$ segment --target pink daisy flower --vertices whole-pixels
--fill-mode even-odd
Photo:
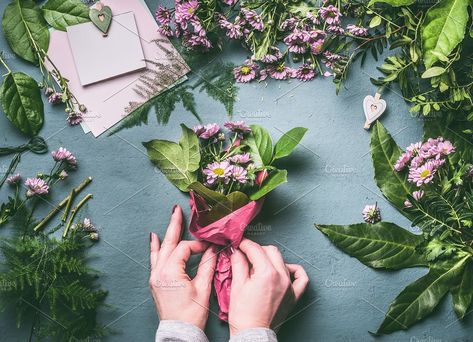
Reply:
[[[411,168],[409,171],[408,180],[409,182],[414,183],[418,186],[429,183],[433,178],[436,172],[436,168],[435,164],[431,161],[427,161],[425,164],[417,168]]]
[[[234,163],[239,164],[244,164],[248,163],[251,159],[251,157],[249,153],[245,153],[243,154],[237,154],[228,158],[228,160]]]
[[[48,194],[49,190],[49,187],[47,183],[43,180],[39,178],[29,178],[25,181],[25,185],[28,189],[26,195],[27,197],[31,197],[35,195],[41,195]]]
[[[240,166],[234,165],[231,170],[231,175],[232,179],[238,182],[243,184],[247,182],[248,178],[247,177],[247,172],[244,168]]]
[[[177,2],[175,6],[175,19],[176,23],[183,24],[187,24],[187,23],[195,14],[199,6],[199,2],[195,0],[190,0],[192,1],[185,1]]]
[[[329,25],[337,25],[341,22],[340,21],[341,14],[338,8],[332,5],[327,6],[329,7],[321,7],[319,10],[319,14],[324,21]]]
[[[54,160],[58,162],[63,161],[64,161],[71,166],[77,166],[77,160],[75,156],[69,151],[66,149],[62,147],[61,146],[58,150],[51,152],[51,154]]]
[[[404,169],[411,159],[412,157],[412,153],[408,151],[407,151],[403,153],[402,153],[398,160],[396,162],[394,166],[394,169],[399,172],[400,171]]]
[[[233,132],[244,133],[246,133],[251,132],[251,128],[243,121],[227,121],[224,125],[224,127]]]
[[[158,22],[163,25],[168,25],[171,21],[171,15],[170,10],[162,6],[159,6],[157,10],[155,15]]]
[[[269,66],[268,68],[269,76],[274,79],[282,80],[287,79],[291,77],[291,69],[285,66],[284,63],[282,63],[276,66]]]
[[[11,185],[15,185],[18,184],[21,179],[21,175],[18,173],[8,177],[6,180],[7,183]]]
[[[244,65],[236,67],[233,70],[234,76],[237,82],[244,83],[250,82],[251,81],[255,79],[257,74],[258,66],[250,61],[246,61]]]
[[[350,25],[347,25],[347,29],[352,35],[357,36],[366,36],[368,33],[368,29],[363,27],[360,27],[352,24],[348,24]]]
[[[294,31],[284,38],[284,42],[288,47],[289,51],[298,54],[302,54],[306,52],[307,48],[307,43],[310,39],[310,36],[308,32],[304,30],[295,29]]]
[[[310,50],[312,54],[317,55],[321,53],[323,48],[324,40],[322,39],[320,39],[316,41],[311,43],[310,46]]]
[[[266,63],[273,63],[278,61],[282,59],[283,55],[280,50],[276,47],[272,47],[268,50],[272,53],[270,53],[266,55],[261,58],[261,62]]]
[[[62,93],[57,92],[53,92],[48,98],[48,102],[51,104],[57,104],[62,102]]]
[[[83,117],[82,113],[78,112],[70,112],[66,120],[70,126],[75,126],[83,122]]]
[[[198,125],[193,128],[194,131],[199,138],[206,140],[216,135],[220,130],[220,126],[215,123],[211,123],[213,124],[202,125]]]
[[[424,196],[424,191],[422,190],[417,190],[419,191],[414,191],[412,194],[413,198],[418,201]]]
[[[248,10],[243,8],[242,11],[244,15],[245,18],[248,22],[254,29],[259,31],[263,31],[264,27],[264,24],[262,19],[260,15],[258,15],[256,11],[252,10]]]
[[[295,71],[295,77],[300,80],[303,81],[307,81],[311,80],[316,77],[316,73],[314,68],[310,63],[306,63],[302,65]]]
[[[206,182],[210,185],[214,184],[217,180],[221,180],[225,183],[228,183],[229,179],[228,177],[232,175],[232,165],[227,161],[223,161],[221,162],[215,162],[207,165],[207,166],[203,171],[203,173],[206,177]]]
[[[366,205],[363,210],[362,213],[363,218],[365,222],[374,224],[375,223],[381,221],[381,216],[379,207],[377,207],[377,203],[373,205]]]

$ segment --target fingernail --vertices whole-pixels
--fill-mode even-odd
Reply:
[[[172,214],[174,214],[176,207],[177,209],[177,204],[173,206],[172,210]]]
[[[230,249],[232,253],[235,253],[235,248],[234,250],[233,246],[231,246]]]
[[[151,231],[149,235],[150,242],[154,241],[153,240],[153,234]]]

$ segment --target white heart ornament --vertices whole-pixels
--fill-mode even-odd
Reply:
[[[376,92],[375,97],[369,95],[364,98],[363,105],[364,112],[366,119],[364,128],[369,129],[371,124],[376,120],[383,114],[386,109],[387,105],[385,100],[380,99],[380,94]]]

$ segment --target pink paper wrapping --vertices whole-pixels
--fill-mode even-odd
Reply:
[[[191,218],[189,228],[190,232],[198,239],[210,242],[225,247],[218,255],[216,270],[214,276],[214,285],[220,310],[219,317],[222,320],[227,321],[230,301],[230,294],[232,275],[230,257],[232,253],[229,247],[238,248],[243,237],[244,231],[250,222],[257,216],[261,209],[264,200],[252,201],[228,215],[208,225],[204,225],[202,213],[206,212],[209,207],[203,198],[191,191],[190,196]]]

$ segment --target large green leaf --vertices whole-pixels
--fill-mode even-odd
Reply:
[[[374,268],[397,269],[418,266],[426,266],[427,262],[422,254],[418,252],[416,247],[424,241],[422,236],[413,234],[406,230],[392,223],[386,222],[381,222],[374,224],[363,223],[348,225],[315,225],[322,232],[339,248],[348,254],[356,258],[364,264]]]
[[[280,185],[286,182],[287,182],[287,171],[285,170],[277,170],[272,172],[269,176],[263,183],[261,187],[254,193],[250,195],[250,199],[253,200],[257,200],[261,198]]]
[[[473,297],[473,261],[469,260],[464,269],[459,282],[457,286],[452,289],[452,294],[454,310],[458,318],[463,319],[472,303]]]
[[[407,182],[407,173],[402,173],[394,171],[394,166],[402,152],[394,140],[381,123],[378,120],[373,127],[371,138],[371,151],[375,174],[375,179],[378,186],[385,197],[397,208],[405,215],[409,218],[411,218],[409,214],[402,210],[404,206],[404,202],[408,195],[412,193],[413,189],[412,185]]]
[[[249,135],[245,141],[245,143],[250,149],[250,153],[254,164],[258,167],[269,165],[272,159],[272,141],[270,136],[266,129],[260,126],[256,125],[251,125],[252,132]]]
[[[371,6],[376,3],[385,3],[390,5],[394,7],[407,6],[412,4],[416,1],[414,0],[372,0],[369,2],[369,6]]]
[[[468,8],[469,0],[442,0],[436,5],[428,10],[422,28],[422,35],[424,54],[424,64],[427,69],[431,67],[439,58],[434,53],[439,53],[447,57],[459,43],[463,40],[468,19]]]
[[[8,73],[0,89],[0,94],[2,107],[7,117],[12,123],[16,127],[24,134],[28,136],[35,136],[43,126],[44,118],[44,108],[40,90],[36,81],[26,74],[20,72]]]
[[[282,158],[290,155],[295,148],[303,138],[308,129],[303,127],[295,127],[289,131],[284,134],[277,142],[274,147],[274,154],[273,158],[274,160]]]
[[[405,330],[424,318],[431,313],[448,291],[456,284],[457,280],[470,256],[465,256],[440,267],[432,267],[427,274],[405,288],[396,298],[391,304],[385,318],[377,332],[379,334],[388,334],[400,330]]]
[[[44,17],[49,24],[56,29],[65,31],[66,27],[90,21],[89,16],[89,8],[81,0],[48,0],[42,7]]]
[[[197,180],[197,171],[199,167],[200,157],[200,150],[198,138],[192,130],[181,124],[182,130],[182,135],[179,144],[164,140],[154,140],[143,143],[147,150],[150,159],[172,183],[182,191],[189,191],[187,187]]]
[[[34,44],[40,49],[47,51],[49,44],[49,32],[47,24],[38,6],[31,0],[13,0],[5,9],[2,22],[3,30],[7,41],[13,51],[22,58],[34,64],[38,64],[38,58]]]

